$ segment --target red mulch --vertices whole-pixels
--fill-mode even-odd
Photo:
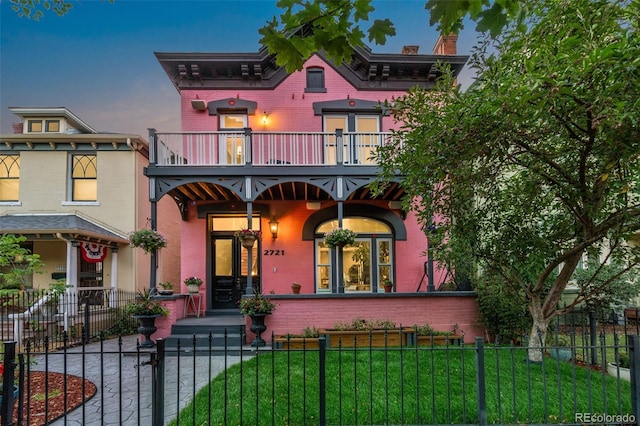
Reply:
[[[95,395],[97,389],[95,385],[88,380],[84,380],[85,390],[83,397],[82,378],[71,375],[65,375],[60,373],[31,371],[29,375],[29,383],[25,379],[23,421],[27,424],[37,426],[47,424],[60,417],[65,413],[65,403],[66,405],[66,412],[70,412]],[[16,402],[14,410],[14,423],[18,418],[18,405]],[[45,381],[48,381],[47,393],[49,397],[45,398]]]

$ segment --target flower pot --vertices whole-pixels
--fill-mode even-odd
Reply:
[[[549,348],[549,353],[551,357],[551,358],[556,359],[562,361],[568,361],[572,359],[573,355],[573,353],[571,348],[563,347],[558,347],[556,348]]]
[[[174,291],[173,289],[169,290],[162,289],[158,289],[158,294],[163,295],[171,295],[175,292]]]
[[[301,286],[300,284],[292,284],[292,290],[293,294],[300,294]]]
[[[393,288],[393,285],[383,285],[385,293],[391,293]]]
[[[253,247],[256,240],[257,239],[253,236],[246,236],[241,239],[241,242],[242,246],[248,249],[250,249]]]
[[[187,285],[187,286],[189,294],[195,294],[199,292],[199,287],[201,286],[193,284],[191,284]]]
[[[155,326],[155,322],[156,318],[160,317],[160,314],[155,314],[153,315],[132,315],[132,318],[137,319],[139,322],[138,332],[143,335],[145,339],[140,345],[141,348],[151,348],[155,346],[155,342],[151,340],[150,336],[158,329]]]
[[[615,378],[620,377],[620,379],[625,380],[630,382],[631,381],[630,376],[630,370],[629,368],[619,367],[614,363],[608,363],[607,366],[607,372],[610,376],[617,377]]]
[[[250,346],[257,347],[261,347],[266,345],[266,342],[261,338],[261,334],[266,330],[265,317],[269,314],[254,314],[250,316],[252,322],[250,328],[250,329],[256,336]]]

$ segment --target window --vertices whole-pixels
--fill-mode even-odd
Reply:
[[[90,154],[85,154],[81,155],[72,155],[72,177],[71,181],[72,187],[72,201],[97,201],[97,159],[96,155]]]
[[[343,228],[351,229],[358,234],[355,245],[342,248],[342,268],[340,273],[336,273],[336,252],[329,249],[324,242],[323,234],[338,227],[338,220],[333,220],[325,222],[316,229],[316,288],[319,293],[338,292],[342,286],[345,293],[370,292],[383,292],[383,284],[386,279],[393,280],[393,242],[391,230],[387,225],[375,219],[361,217],[343,218]]]
[[[29,133],[60,133],[60,120],[28,120],[28,124],[27,128]]]
[[[382,141],[380,133],[380,117],[376,115],[352,114],[345,114],[341,115],[324,115],[324,132],[334,132],[338,129],[342,129],[344,136],[342,140],[342,156],[341,161],[346,164],[373,164],[372,156],[374,151],[381,145]],[[333,136],[328,136],[325,143],[325,158],[327,158],[329,164],[335,164],[336,160],[336,150],[340,148],[335,146],[336,142],[341,143]]]
[[[326,93],[324,74],[324,69],[317,67],[310,67],[306,69],[306,87],[305,92],[311,92]]]
[[[219,160],[220,164],[235,164],[240,165],[245,163],[244,150],[244,141],[243,130],[247,125],[247,114],[220,114],[219,119],[219,128],[223,133],[226,129],[234,133],[227,135],[221,135],[219,141]]]
[[[45,132],[52,133],[59,133],[60,131],[60,121],[58,120],[46,120],[45,123]]]
[[[20,167],[20,156],[16,154],[14,155],[0,155],[0,201],[19,201],[19,189]]]

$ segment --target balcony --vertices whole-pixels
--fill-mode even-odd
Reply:
[[[210,132],[150,133],[151,163],[157,166],[222,166],[227,167],[240,166],[289,167],[330,166],[346,165],[351,166],[377,166],[371,155],[391,137],[391,133],[355,133],[338,131],[334,133],[316,132],[254,132],[250,128],[238,131]]]
[[[255,132],[248,128],[235,131],[159,133],[152,129],[149,136],[150,146],[150,163],[145,172],[154,186],[153,193],[157,198],[168,193],[176,199],[195,201],[204,200],[230,201],[245,200],[329,200],[368,199],[399,200],[404,192],[398,182],[392,182],[385,194],[373,197],[367,185],[377,178],[379,170],[377,162],[373,157],[377,149],[390,141],[393,134],[387,132],[363,133],[337,131],[333,132]]]

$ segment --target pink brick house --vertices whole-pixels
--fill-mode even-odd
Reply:
[[[162,67],[180,94],[182,130],[174,134],[150,130],[150,163],[145,172],[150,181],[152,216],[157,202],[167,196],[176,202],[182,214],[180,275],[203,278],[201,314],[237,313],[240,298],[255,291],[270,294],[278,309],[267,318],[268,333],[297,333],[307,326],[330,327],[337,321],[360,318],[390,320],[403,325],[428,323],[438,329],[451,330],[456,323],[469,337],[475,336],[475,297],[471,291],[438,291],[439,286],[451,276],[424,256],[428,241],[414,214],[399,209],[404,191],[397,181],[381,196],[373,197],[367,185],[375,179],[378,169],[370,154],[389,137],[395,119],[382,105],[417,85],[428,89],[434,85],[436,60],[447,61],[458,74],[468,57],[456,55],[456,37],[441,37],[431,55],[418,54],[411,45],[400,54],[375,54],[366,48],[356,49],[351,63],[336,66],[319,53],[307,60],[302,71],[287,74],[264,49],[256,53],[155,53]],[[330,248],[324,243],[323,234],[340,226],[357,232],[356,244],[342,248]],[[241,228],[261,229],[263,237],[248,251],[233,234]],[[383,291],[384,280],[395,283],[392,294]],[[292,282],[301,283],[301,294],[292,294]]]

